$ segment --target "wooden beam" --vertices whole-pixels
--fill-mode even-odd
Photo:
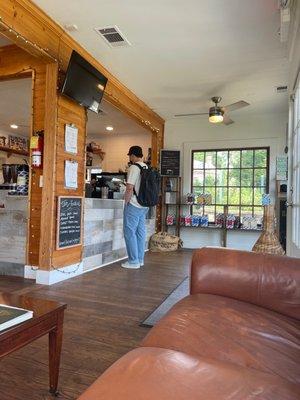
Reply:
[[[55,211],[55,185],[56,163],[56,152],[57,108],[57,86],[58,68],[57,64],[53,63],[46,66],[46,77],[45,98],[45,102],[47,105],[47,112],[45,113],[44,126],[43,183],[42,199],[41,222],[41,227],[48,227],[45,229],[41,229],[39,256],[39,267],[42,269],[49,270],[52,263],[52,257],[53,251],[52,244],[54,240],[55,230],[55,223],[54,219]]]

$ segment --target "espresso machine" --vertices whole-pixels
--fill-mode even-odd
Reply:
[[[26,164],[2,164],[2,171],[4,183],[0,184],[0,190],[7,190],[9,195],[28,195],[29,171],[29,167],[26,160]]]

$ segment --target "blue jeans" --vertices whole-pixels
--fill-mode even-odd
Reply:
[[[128,256],[128,262],[131,264],[140,264],[144,262],[144,258],[146,235],[146,224],[145,220],[148,209],[148,207],[138,208],[129,203],[124,207],[124,214],[123,227],[125,240]]]

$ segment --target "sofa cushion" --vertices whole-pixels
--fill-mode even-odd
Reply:
[[[139,348],[128,353],[115,363],[82,394],[78,400],[192,400],[248,400],[253,399],[276,400],[296,400],[300,394],[300,389],[293,384],[271,375],[250,369],[242,368],[235,365],[214,360],[202,360],[176,351],[154,348]]]
[[[204,294],[197,294],[188,296],[175,305],[170,311],[149,333],[143,341],[141,346],[157,347],[176,350],[198,357],[207,357],[223,361],[228,361],[241,366],[248,367],[271,373],[294,382],[300,382],[299,369],[300,350],[299,327],[299,321],[272,311],[251,304],[220,296]]]

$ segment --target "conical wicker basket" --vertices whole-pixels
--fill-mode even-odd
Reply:
[[[253,247],[252,251],[260,253],[265,253],[279,255],[284,255],[285,253],[279,241],[275,231],[274,214],[275,214],[273,205],[269,205],[264,207],[263,231],[259,238]]]

